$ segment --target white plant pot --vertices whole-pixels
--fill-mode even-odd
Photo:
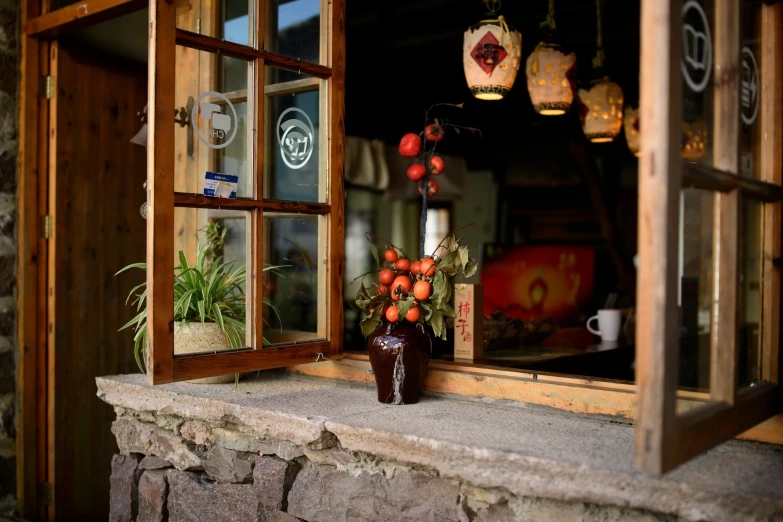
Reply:
[[[221,331],[217,323],[188,322],[188,323],[175,322],[174,329],[174,355],[213,353],[233,349],[225,332]],[[207,384],[218,384],[234,382],[235,378],[233,374],[220,376],[189,380],[190,383]]]

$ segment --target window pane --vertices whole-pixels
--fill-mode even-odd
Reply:
[[[266,199],[311,202],[325,202],[327,198],[326,187],[326,150],[321,150],[321,144],[326,142],[325,108],[321,102],[321,81],[310,86],[292,85],[293,92],[286,89],[289,84],[279,84],[266,87],[267,93],[266,111],[267,116],[264,195]]]
[[[762,220],[763,204],[757,201],[742,199],[740,210],[739,249],[739,267],[738,322],[739,334],[738,339],[739,365],[738,370],[740,386],[745,386],[760,380],[760,324],[762,300],[761,285],[762,263]]]
[[[740,113],[741,117],[740,134],[740,148],[739,175],[760,178],[761,155],[761,132],[759,115],[761,94],[761,75],[764,65],[761,50],[760,29],[762,0],[744,0],[740,5],[742,47],[740,57]]]
[[[264,332],[265,344],[283,344],[325,339],[326,309],[325,283],[326,279],[326,251],[325,218],[321,216],[311,216],[276,214],[266,213],[264,217],[264,281],[265,285],[264,312]]]
[[[712,155],[713,145],[712,141],[714,85],[714,40],[715,36],[714,17],[714,0],[683,1],[682,29],[683,39],[681,62],[681,68],[683,79],[683,97],[682,158],[712,166],[714,164]]]
[[[251,12],[252,1],[244,0],[199,0],[192,2],[177,2],[177,28],[244,45],[252,45],[253,41],[250,30],[248,13]]]
[[[713,270],[713,210],[714,192],[695,189],[684,189],[681,193],[681,203],[679,291],[680,331],[679,386],[690,388],[709,389],[710,369],[710,343]]]
[[[313,63],[322,63],[321,58],[320,41],[321,31],[320,0],[270,0],[267,12],[268,20],[265,38],[265,47],[267,51]]]
[[[252,63],[234,58],[177,46],[176,53],[176,102],[179,113],[176,117],[177,121],[189,120],[189,124],[183,126],[172,121],[175,126],[175,192],[204,194],[205,182],[208,173],[236,177],[236,197],[252,197],[252,183],[248,143],[251,132],[251,109],[247,102],[248,79],[253,69]]]
[[[175,305],[175,357],[198,353],[210,353],[230,350],[247,346],[246,279],[246,269],[248,262],[247,235],[250,214],[246,212],[204,209],[175,208],[174,216],[175,232],[175,257],[174,261],[175,287],[174,297]],[[183,255],[187,266],[183,266],[181,260]]]

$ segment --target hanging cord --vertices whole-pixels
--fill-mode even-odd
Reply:
[[[488,10],[492,13],[494,14],[495,13],[501,9],[502,5],[500,0],[483,0],[483,2]]]
[[[553,32],[556,30],[555,14],[554,5],[554,0],[549,0],[549,7],[546,19],[539,24],[539,28],[547,28]]]
[[[596,54],[592,61],[593,69],[602,69],[605,60],[605,56],[602,39],[602,12],[601,8],[602,4],[602,0],[596,0],[597,33],[597,39]]]
[[[503,45],[503,40],[504,36],[508,36],[510,42],[511,40],[510,30],[507,24],[503,15],[499,15],[497,19],[482,20],[480,23],[496,23],[500,26],[501,32],[500,42],[499,43],[502,48]]]

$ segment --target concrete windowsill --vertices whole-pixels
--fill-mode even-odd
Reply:
[[[783,447],[743,441],[729,441],[660,478],[644,475],[633,469],[634,427],[625,423],[504,402],[486,402],[427,395],[417,405],[393,406],[377,403],[374,387],[310,378],[292,377],[268,372],[255,379],[241,381],[237,390],[233,384],[222,385],[174,384],[151,387],[140,374],[97,378],[98,397],[116,407],[218,423],[226,423],[259,437],[307,447],[335,437],[344,450],[369,453],[383,459],[430,468],[445,477],[466,481],[483,488],[503,488],[517,495],[634,508],[667,513],[689,520],[760,520],[783,519]]]

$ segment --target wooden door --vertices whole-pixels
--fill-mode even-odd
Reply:
[[[146,223],[139,210],[145,199],[146,149],[129,142],[142,125],[137,113],[146,105],[147,89],[146,65],[99,53],[95,49],[53,41],[50,52],[50,69],[54,77],[55,93],[50,103],[49,141],[49,212],[53,220],[48,262],[49,295],[48,372],[48,480],[53,492],[49,520],[104,520],[108,519],[110,462],[118,447],[110,430],[115,412],[95,394],[95,376],[139,371],[134,361],[132,333],[117,330],[133,316],[124,301],[132,288],[145,280],[141,270],[114,276],[122,267],[145,259]]]

